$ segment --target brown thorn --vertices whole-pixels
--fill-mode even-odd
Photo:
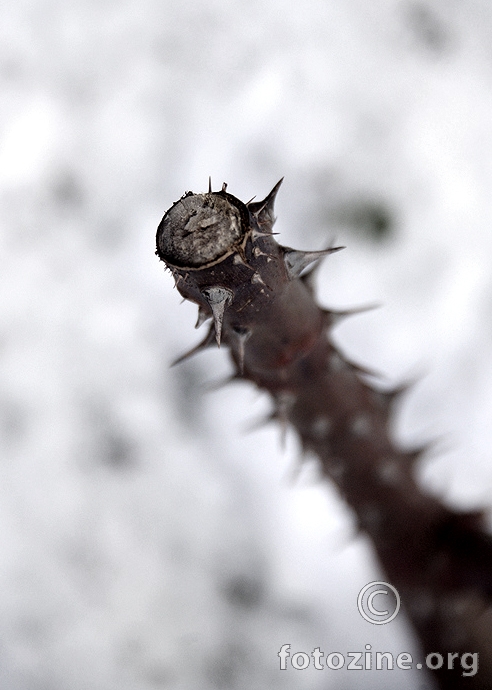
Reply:
[[[218,286],[215,286],[206,288],[201,291],[208,303],[212,311],[214,323],[216,339],[218,345],[220,348],[221,340],[222,324],[225,310],[228,305],[232,303],[233,299],[233,294],[229,289]]]
[[[318,262],[327,255],[339,251],[346,247],[331,247],[327,249],[318,251],[301,251],[292,249],[288,247],[284,247],[284,260],[288,275],[291,280],[299,278],[305,269],[311,264],[315,262]]]
[[[245,345],[248,339],[251,337],[252,333],[249,329],[242,327],[235,326],[233,330],[237,337],[238,343],[237,355],[239,371],[241,377],[244,373],[244,367]]]
[[[384,408],[389,409],[396,402],[420,380],[420,377],[415,377],[403,382],[393,388],[386,390],[374,390],[374,394]]]
[[[379,308],[383,306],[377,303],[349,309],[340,310],[324,309],[323,311],[329,321],[328,326],[332,327],[336,326],[347,318],[356,315]]]
[[[235,253],[233,259],[233,263],[237,265],[240,264],[245,266],[254,272],[255,270],[254,268],[249,265],[241,249],[238,249],[237,253]]]
[[[296,399],[296,395],[288,391],[282,391],[275,395],[276,409],[274,413],[276,420],[280,423],[281,429],[281,446],[282,450],[285,450],[287,433],[289,420],[289,414],[295,403]]]
[[[171,363],[170,367],[173,367],[191,357],[199,352],[208,348],[212,345],[215,339],[215,330],[212,325],[204,339],[193,348],[177,358]]]
[[[274,411],[265,417],[263,416],[251,422],[244,427],[243,430],[244,433],[251,433],[260,429],[276,421],[276,417]]]
[[[276,196],[284,178],[282,177],[266,197],[261,202],[249,202],[247,206],[249,211],[254,215],[259,225],[265,226],[270,232],[275,222],[274,209],[274,204]]]
[[[251,283],[255,284],[260,283],[264,285],[265,285],[265,283],[258,272],[255,272],[251,278]]]
[[[234,382],[239,381],[245,381],[239,375],[234,374],[218,380],[205,383],[202,386],[206,393],[217,391],[225,387]]]
[[[442,445],[445,438],[443,434],[429,441],[423,442],[411,449],[402,451],[403,456],[412,464],[414,464],[418,461],[425,455],[434,454],[444,452],[443,450],[439,451],[439,445]]]
[[[198,312],[197,321],[195,325],[195,329],[198,329],[205,321],[211,317],[211,315],[200,306],[199,305]]]

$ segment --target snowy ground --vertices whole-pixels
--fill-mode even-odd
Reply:
[[[278,230],[285,245],[317,250],[333,235],[349,249],[330,258],[320,273],[320,301],[338,307],[377,302],[385,306],[339,327],[338,341],[351,357],[387,373],[389,381],[426,374],[402,407],[394,432],[405,443],[443,434],[442,452],[427,459],[421,480],[453,506],[490,506],[492,485],[490,409],[492,398],[492,125],[492,8],[488,1],[310,0],[289,5],[276,0],[110,1],[4,0],[0,12],[0,443],[0,687],[9,690],[212,690],[422,688],[424,672],[279,671],[277,652],[287,642],[293,651],[373,651],[418,652],[402,617],[385,626],[372,626],[361,619],[354,604],[360,587],[380,575],[368,544],[355,535],[353,520],[331,487],[318,481],[315,463],[308,463],[297,480],[291,479],[298,453],[294,437],[282,453],[274,427],[247,434],[243,430],[267,409],[268,401],[246,386],[205,394],[203,385],[229,370],[225,352],[211,352],[170,371],[168,362],[197,341],[194,307],[183,303],[154,255],[155,230],[162,214],[185,190],[204,191],[210,174],[216,189],[226,180],[232,193],[244,200],[265,195],[282,174],[286,177],[277,202]]]

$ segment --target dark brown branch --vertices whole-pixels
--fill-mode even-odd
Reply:
[[[325,474],[332,479],[356,515],[361,530],[369,535],[388,579],[398,590],[425,654],[437,652],[444,656],[443,668],[433,671],[441,689],[492,689],[492,539],[482,525],[482,514],[454,512],[420,487],[415,478],[415,465],[423,450],[408,452],[396,447],[388,432],[393,400],[400,391],[384,392],[374,389],[364,378],[364,370],[349,362],[330,340],[330,330],[341,314],[321,309],[315,301],[307,272],[336,247],[322,252],[301,252],[279,245],[272,235],[274,201],[280,182],[264,200],[246,205],[222,189],[215,193],[186,195],[166,213],[157,231],[157,253],[173,273],[179,293],[199,306],[199,321],[212,316],[211,328],[202,343],[189,354],[220,342],[227,344],[236,367],[236,377],[247,379],[271,394],[275,405],[274,416],[295,426],[304,448],[317,454]],[[479,653],[480,672],[464,676],[460,665],[447,669],[447,653]]]

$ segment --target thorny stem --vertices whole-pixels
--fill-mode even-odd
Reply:
[[[225,190],[203,194],[188,193],[167,211],[157,230],[157,253],[171,271],[180,294],[199,305],[198,325],[211,316],[212,322],[206,337],[189,355],[221,342],[228,346],[236,369],[236,378],[247,379],[271,394],[275,407],[272,417],[294,426],[304,448],[318,455],[324,474],[332,480],[355,513],[360,529],[369,536],[388,579],[399,591],[403,605],[421,643],[424,654],[439,653],[444,657],[443,667],[432,671],[439,687],[448,690],[483,690],[492,688],[492,539],[483,526],[483,513],[456,512],[419,487],[415,477],[415,464],[426,448],[409,452],[398,448],[388,433],[393,403],[402,389],[384,392],[370,385],[363,369],[349,362],[330,340],[330,330],[344,313],[324,310],[315,301],[308,274],[323,256],[340,248],[333,248],[320,252],[301,252],[279,245],[272,234],[274,200],[282,179],[263,201],[244,204]],[[479,654],[480,666],[478,673],[465,675],[459,663],[448,669],[448,653]]]

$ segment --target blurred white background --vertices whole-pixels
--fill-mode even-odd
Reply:
[[[0,10],[0,444],[0,687],[10,690],[178,690],[365,689],[430,687],[422,672],[279,671],[278,649],[288,642],[294,651],[362,651],[368,642],[374,651],[419,652],[402,616],[387,626],[371,626],[360,618],[354,602],[362,585],[381,576],[368,543],[356,533],[352,516],[309,460],[294,480],[299,451],[293,436],[282,453],[277,429],[269,427],[247,434],[244,429],[269,408],[267,399],[246,385],[206,394],[204,385],[228,372],[227,352],[211,351],[172,370],[168,363],[203,336],[193,330],[196,308],[183,303],[154,254],[155,230],[165,210],[186,190],[205,191],[211,174],[215,190],[228,181],[230,192],[245,201],[262,197],[285,174],[276,207],[281,243],[299,248],[319,249],[332,237],[349,248],[327,260],[318,278],[321,303],[339,308],[377,302],[385,306],[338,327],[336,341],[352,358],[386,373],[388,384],[417,373],[426,375],[406,398],[395,421],[395,435],[403,444],[444,435],[443,449],[422,464],[421,482],[452,506],[490,508],[492,485],[490,410],[492,398],[492,201],[492,7],[487,0],[310,0],[299,3],[210,0],[71,0],[3,0]]]

